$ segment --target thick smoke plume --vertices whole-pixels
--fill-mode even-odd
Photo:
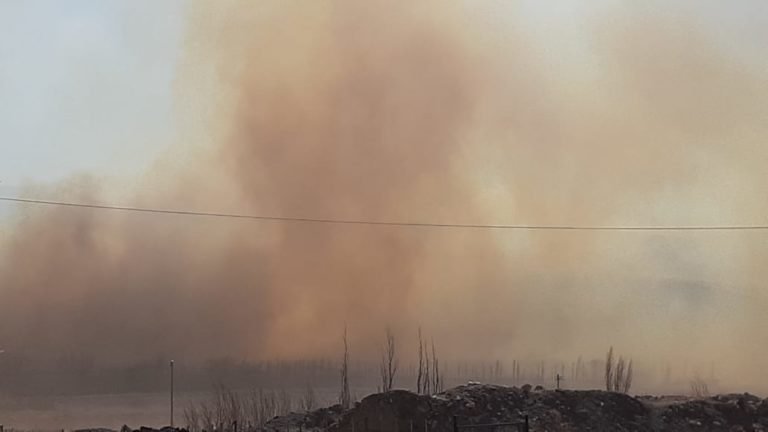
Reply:
[[[185,52],[177,85],[181,142],[149,172],[132,200],[138,205],[300,217],[447,223],[565,225],[705,225],[762,223],[766,214],[768,111],[766,76],[717,48],[711,37],[681,17],[659,16],[641,9],[613,10],[591,20],[589,36],[578,49],[561,42],[558,32],[540,35],[527,27],[513,5],[477,9],[445,2],[260,2],[203,2],[191,8]],[[517,231],[283,223],[25,207],[2,245],[0,339],[3,345],[41,363],[71,353],[85,353],[105,365],[158,356],[199,359],[227,356],[255,359],[336,356],[345,324],[357,356],[375,358],[387,325],[410,347],[421,324],[449,359],[574,359],[579,353],[600,358],[610,344],[652,368],[663,362],[717,365],[718,373],[735,384],[749,383],[766,352],[765,240],[761,232],[671,232]],[[85,201],[108,201],[111,195],[85,178],[58,186],[56,197]]]

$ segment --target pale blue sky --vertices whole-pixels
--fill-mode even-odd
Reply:
[[[173,101],[173,83],[176,62],[180,56],[184,27],[184,0],[0,0],[0,182],[0,193],[10,193],[26,182],[53,182],[78,173],[129,178],[138,174],[174,136]],[[726,2],[715,0],[677,2],[649,1],[642,7],[658,13],[681,13],[708,31],[727,49],[762,68],[768,64],[765,42],[768,38],[768,2],[761,0]],[[545,38],[554,25],[575,40],[557,42],[572,55],[578,51],[580,32],[586,31],[581,20],[608,10],[620,9],[631,3],[607,0],[548,2],[533,0],[514,3],[530,20],[531,30]],[[491,5],[507,7],[504,1],[473,2],[469,5]],[[495,14],[493,19],[504,25],[504,14]]]
[[[100,176],[131,176],[153,159],[157,151],[170,142],[173,136],[172,87],[183,31],[183,2],[175,0],[0,0],[0,156],[0,192],[13,192],[16,186],[31,182],[52,182],[85,171]]]

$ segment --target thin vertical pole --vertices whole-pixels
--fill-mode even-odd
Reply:
[[[174,360],[170,360],[170,376],[171,374],[170,381],[170,425],[172,429],[174,426]]]

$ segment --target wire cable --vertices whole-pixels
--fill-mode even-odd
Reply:
[[[0,196],[0,201],[53,206],[106,210],[145,213],[206,217],[259,220],[264,221],[329,224],[344,225],[360,225],[431,228],[482,229],[507,230],[546,230],[569,231],[731,231],[768,230],[768,225],[711,225],[689,226],[607,226],[585,225],[527,225],[443,223],[384,221],[366,220],[313,218],[229,213],[180,210],[95,204]]]

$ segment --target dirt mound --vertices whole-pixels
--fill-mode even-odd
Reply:
[[[367,397],[355,408],[344,415],[341,422],[333,426],[334,431],[345,432],[359,431],[380,432],[416,432],[453,431],[455,422],[460,430],[470,430],[467,426],[480,424],[522,422],[527,414],[532,430],[556,430],[561,431],[592,430],[631,431],[652,430],[648,423],[649,408],[641,402],[631,397],[617,393],[595,392],[531,390],[524,388],[471,384],[454,388],[435,396],[424,396],[402,391],[396,391]]]
[[[768,399],[764,400],[749,394],[732,394],[728,395],[720,395],[708,398],[691,400],[669,405],[661,411],[660,417],[664,430],[674,430],[685,431],[692,430],[729,431],[768,431]]]
[[[695,399],[683,397],[634,397],[619,393],[600,391],[549,390],[473,384],[451,389],[433,396],[419,395],[400,390],[368,396],[353,408],[343,412],[337,407],[303,415],[295,415],[277,418],[268,424],[272,430],[309,429],[338,432],[453,432],[457,426],[460,432],[491,432],[493,428],[472,429],[468,426],[522,421],[527,416],[531,431],[736,431],[768,431],[768,401],[749,394],[737,395],[721,395],[708,398]],[[497,429],[507,431],[518,430],[513,426]]]
[[[324,431],[329,430],[333,427],[338,425],[342,418],[343,410],[340,405],[335,405],[331,407],[318,409],[309,413],[291,413],[287,415],[276,417],[265,424],[264,430],[268,432],[286,432],[291,430],[298,431]]]

